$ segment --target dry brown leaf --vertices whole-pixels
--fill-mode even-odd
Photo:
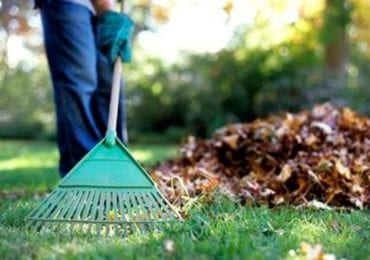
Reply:
[[[290,165],[289,164],[285,164],[282,169],[280,173],[277,177],[277,181],[278,180],[282,182],[285,182],[290,178],[292,174],[292,170]]]
[[[321,159],[317,166],[315,168],[316,171],[321,172],[327,171],[330,170],[333,165],[331,162],[325,159]]]
[[[332,133],[333,132],[333,128],[332,130],[331,126],[324,122],[314,122],[310,125],[313,127],[315,127],[321,130],[326,134],[328,135]]]
[[[348,108],[344,108],[342,114],[342,122],[341,122],[343,126],[350,127],[354,125],[356,121],[356,116],[354,112],[350,109]]]
[[[337,160],[335,164],[335,168],[339,174],[345,177],[346,179],[350,180],[351,178],[351,173],[349,168],[343,165],[341,161],[339,160]]]
[[[222,138],[223,142],[227,144],[227,145],[233,149],[237,149],[238,143],[239,135],[235,134],[234,135],[226,136]]]

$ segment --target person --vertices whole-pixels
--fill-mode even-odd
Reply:
[[[57,127],[57,142],[60,155],[59,170],[61,177],[65,176],[79,160],[104,137],[107,123],[113,70],[113,64],[118,56],[125,62],[129,62],[131,58],[131,40],[134,28],[134,23],[127,15],[114,11],[115,3],[111,0],[36,0],[36,5],[40,10],[43,29],[44,43],[53,85]],[[125,112],[124,99],[124,94],[121,93],[118,117],[117,135],[125,144],[127,141]]]

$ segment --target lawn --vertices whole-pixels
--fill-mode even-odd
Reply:
[[[13,141],[0,141],[0,259],[59,258],[69,258],[73,259],[96,258],[124,259],[131,258],[189,258],[205,259],[209,258],[226,259],[282,259],[300,257],[300,244],[305,241],[312,245],[320,244],[325,252],[332,253],[339,259],[370,259],[370,211],[334,211],[296,210],[288,208],[269,209],[265,207],[250,207],[238,205],[221,195],[217,194],[210,198],[208,203],[195,202],[188,210],[188,217],[185,221],[166,228],[162,233],[137,234],[124,238],[81,235],[57,234],[45,231],[41,233],[25,230],[23,217],[40,201],[40,195],[52,190],[59,180],[56,169],[58,157],[54,144],[43,142]],[[145,166],[149,167],[176,154],[175,145],[133,145],[131,148],[134,154]]]

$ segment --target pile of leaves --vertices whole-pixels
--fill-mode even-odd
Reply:
[[[181,148],[181,154],[178,158],[165,162],[154,169],[151,174],[161,190],[172,203],[180,206],[185,204],[188,198],[210,193],[217,189],[247,203],[265,204],[271,206],[283,204],[304,206],[311,205],[318,207],[356,207],[362,209],[367,208],[370,203],[370,119],[359,115],[355,112],[348,108],[338,108],[328,103],[316,106],[310,111],[305,111],[295,114],[287,113],[283,115],[270,117],[264,120],[259,119],[247,124],[233,124],[216,131],[210,140],[197,140],[193,137],[189,137],[187,141]]]

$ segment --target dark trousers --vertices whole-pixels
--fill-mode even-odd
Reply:
[[[94,146],[104,137],[107,123],[112,76],[112,67],[104,56],[99,51],[96,44],[96,19],[91,11],[84,6],[59,0],[39,0],[37,4],[41,12],[45,45],[53,84],[57,123],[57,139],[60,155],[60,165],[59,170],[62,177],[69,172],[74,165]],[[117,135],[124,143],[127,139],[126,134],[124,103],[124,95],[122,94],[120,100],[120,108],[118,120]]]

